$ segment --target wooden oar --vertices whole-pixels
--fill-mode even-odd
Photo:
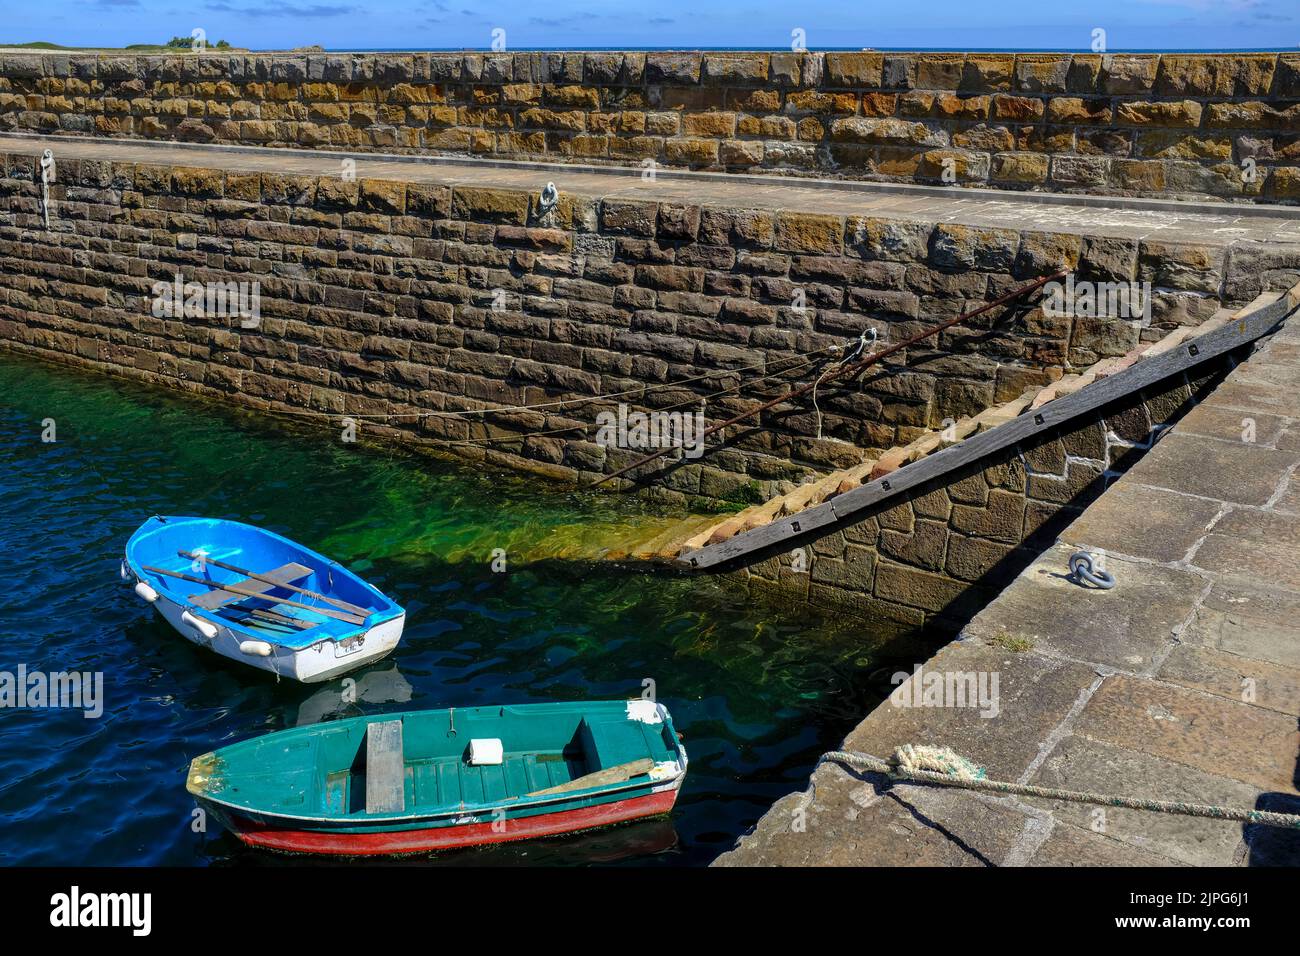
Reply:
[[[600,786],[604,786],[624,782],[634,777],[649,773],[656,766],[652,758],[642,758],[584,775],[566,783],[528,793],[528,797],[559,794]]]
[[[248,578],[289,590],[330,604],[350,613],[365,616],[372,612],[367,609],[292,584],[279,582],[273,578],[212,558],[200,552],[177,551],[179,556],[215,566],[241,574]]]
[[[208,586],[245,597],[259,599],[272,604],[281,604],[308,610],[320,615],[344,621],[351,624],[360,625],[365,623],[365,619],[349,613],[311,605],[284,598],[269,596],[264,592],[260,592],[233,585],[223,584],[197,576],[150,566],[143,566],[143,570]]]
[[[282,626],[305,630],[317,626],[318,622],[306,621],[272,611],[260,609],[251,608],[249,609],[241,609],[251,616],[257,619]]]

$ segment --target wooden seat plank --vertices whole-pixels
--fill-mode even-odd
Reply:
[[[230,603],[249,599],[245,596],[217,590],[188,596],[188,600],[197,607],[213,611]],[[311,569],[296,563],[289,563],[263,575],[273,579],[279,584],[293,583],[313,573]],[[233,583],[238,587],[263,593],[273,590],[276,585],[248,578]]]
[[[382,813],[400,813],[404,811],[404,787],[405,769],[402,720],[375,721],[367,725],[366,737],[366,812],[371,814]]]

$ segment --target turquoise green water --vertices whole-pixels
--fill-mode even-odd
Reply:
[[[779,796],[803,786],[812,763],[889,690],[887,675],[906,657],[867,625],[760,607],[720,581],[549,560],[529,564],[521,557],[545,545],[653,519],[637,503],[617,496],[567,493],[533,479],[336,442],[336,436],[134,385],[0,355],[0,670],[98,671],[104,674],[104,716],[90,720],[73,710],[0,708],[0,861],[12,864],[157,864],[274,863],[283,859],[244,848],[225,832],[193,833],[183,774],[190,758],[231,740],[340,715],[416,708],[638,696],[648,679],[684,734],[691,769],[673,817],[589,834],[434,856],[431,863],[598,863],[705,864],[725,849]],[[283,681],[213,655],[185,641],[117,580],[118,561],[131,530],[153,513],[224,516],[266,526],[345,562],[407,607],[409,624],[394,655],[344,680],[309,686]],[[490,568],[494,547],[508,551],[506,574]],[[44,421],[53,420],[56,442],[41,441]]]

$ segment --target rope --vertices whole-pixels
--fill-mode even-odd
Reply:
[[[838,361],[827,366],[814,382],[811,394],[811,402],[816,414],[816,439],[821,440],[823,436],[823,417],[818,401],[818,388],[825,377],[832,372],[843,368],[856,359],[870,346],[874,348],[878,335],[877,330],[872,327],[863,330],[851,351],[847,351]],[[870,339],[866,338],[870,332]]]
[[[792,361],[796,358],[803,358],[798,364],[790,366],[772,373],[747,380],[698,398],[693,398],[655,409],[659,411],[667,411],[695,404],[699,401],[706,401],[726,395],[771,379],[779,379],[801,370],[814,363],[814,359],[801,356],[795,356],[781,361]],[[711,374],[724,374],[728,372],[743,371],[739,370],[718,370]],[[839,348],[834,345],[831,349]]]
[[[854,363],[847,364],[823,377],[838,378],[850,373],[854,376],[860,375],[863,370],[926,339],[996,308],[1003,307],[1018,298],[1066,276],[1064,271],[1045,276],[970,311],[954,316],[935,326],[921,331]],[[803,395],[814,389],[820,383],[819,379],[732,417],[705,430],[702,439],[724,431],[729,427]],[[600,478],[589,486],[593,488],[614,480],[642,466],[663,459],[667,453],[654,452]]]
[[[982,768],[948,748],[928,745],[913,745],[909,744],[896,749],[894,756],[900,768],[910,773],[915,773],[923,771],[941,773],[963,781],[970,781],[984,778],[985,773]]]
[[[987,779],[982,768],[948,748],[925,745],[907,745],[897,748],[888,762],[867,754],[847,751],[832,751],[823,755],[817,763],[836,762],[859,771],[878,773],[892,778],[981,791],[1213,819],[1251,823],[1300,830],[1300,814],[1146,799],[1137,799],[1107,794],[1059,789]]]
[[[56,180],[56,162],[52,150],[47,148],[43,152],[40,162],[40,173],[42,196],[41,206],[45,229],[50,230],[50,210],[49,185]]]
[[[420,412],[359,414],[324,412],[308,409],[291,409],[291,413],[330,418],[347,417],[357,421],[439,417],[456,417],[513,412],[525,412],[597,403],[636,394],[645,394],[660,390],[677,388],[720,375],[737,374],[762,368],[770,363],[765,361],[733,369],[715,369],[700,375],[678,380],[585,397],[533,404],[501,405],[491,408],[455,410],[429,410]],[[818,349],[777,360],[778,363],[802,361],[798,364],[728,388],[715,394],[719,395],[796,370],[811,363],[811,357],[843,348],[840,344],[833,344]],[[686,404],[695,404],[693,399]]]
[[[528,405],[499,406],[491,408],[401,413],[352,414],[328,412],[285,406],[272,409],[276,413],[333,420],[342,418],[356,421],[429,418],[434,417],[454,418],[534,411],[595,403],[609,399],[679,387],[722,375],[738,374],[767,366],[767,361],[734,369],[716,369],[693,377],[594,396]],[[796,372],[814,363],[815,357],[823,353],[845,350],[846,346],[833,344],[812,351],[777,360],[778,363],[792,362],[797,363],[759,377],[739,381],[734,385],[717,391],[658,409],[667,411],[720,397],[760,383]],[[591,425],[577,424],[563,427],[518,432],[510,435],[463,439],[446,439],[424,436],[422,440],[439,447],[475,446],[518,442],[531,438],[581,431],[585,434]]]
[[[586,432],[589,426],[585,425],[575,425],[552,429],[521,432],[512,435],[465,439],[447,439],[429,438],[425,435],[421,439],[443,447],[470,446],[474,445],[491,444],[499,442],[517,442],[534,437],[541,437],[578,431]]]

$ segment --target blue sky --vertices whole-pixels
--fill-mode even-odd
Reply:
[[[1293,0],[982,0],[921,0],[917,2],[773,0],[547,0],[543,2],[456,0],[242,0],[41,0],[35,4],[12,1],[0,27],[0,43],[45,40],[75,46],[160,42],[202,27],[211,41],[224,38],[238,46],[260,49],[318,44],[333,49],[489,47],[494,27],[504,29],[508,48],[639,47],[788,47],[792,29],[804,29],[809,49],[879,47],[1087,49],[1094,28],[1105,28],[1109,49],[1300,49],[1300,6]]]

